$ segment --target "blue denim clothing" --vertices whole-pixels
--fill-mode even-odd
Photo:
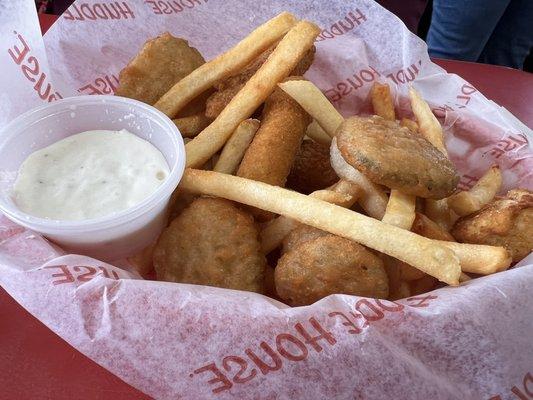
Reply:
[[[436,57],[502,65],[522,69],[524,61],[533,45],[533,0],[434,0],[431,25],[428,33],[427,40],[430,55]]]

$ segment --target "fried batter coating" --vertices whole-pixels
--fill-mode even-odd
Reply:
[[[298,103],[278,87],[267,99],[263,110],[261,124],[255,135],[253,140],[246,151],[236,174],[238,176],[278,186],[284,186],[307,126],[312,120]],[[252,214],[262,222],[272,218],[274,214],[261,210],[254,209]]]
[[[388,278],[381,259],[362,246],[352,241],[333,235],[329,234],[306,242],[281,257],[275,270],[275,277],[276,291],[283,300],[292,306],[307,305],[319,300],[324,297],[336,293],[381,298],[386,298],[388,294]]]
[[[459,178],[452,162],[425,138],[400,126],[394,121],[388,121],[378,116],[370,117],[353,117],[346,120],[336,132],[337,146],[346,162],[360,171],[375,183],[381,184],[393,189],[398,189],[404,193],[426,198],[440,199],[449,196],[456,188]]]
[[[525,189],[516,189],[508,192],[505,197],[494,201],[488,204],[476,213],[460,218],[453,227],[451,233],[460,242],[501,246],[505,247],[511,255],[514,262],[519,261],[528,255],[533,249],[533,192]]]
[[[167,32],[156,38],[147,41],[139,52],[119,74],[119,86],[114,94],[121,96],[136,99],[146,103],[152,105],[162,96],[178,81],[206,62],[201,54],[194,48],[189,46],[186,40],[174,37]]]
[[[210,96],[206,104],[206,116],[214,120],[251,77],[262,65],[274,50],[275,44],[254,60],[238,74],[230,77],[216,85],[217,91]],[[303,75],[311,65],[313,61],[316,49],[313,45],[308,51],[289,75]]]
[[[327,232],[308,225],[303,224],[299,224],[296,228],[291,231],[283,240],[283,254],[295,249],[305,242],[316,239],[316,238],[328,235],[331,235]]]
[[[304,194],[308,194],[314,191],[326,188],[334,184],[338,179],[337,175],[330,163],[329,146],[310,140],[304,140],[301,145],[297,153],[290,173],[287,179],[286,187],[290,188]]]
[[[154,266],[159,280],[206,285],[263,293],[266,259],[260,251],[260,244],[258,240],[258,229],[250,215],[234,206],[231,201],[215,198],[199,198],[180,214],[161,235],[154,250]]]

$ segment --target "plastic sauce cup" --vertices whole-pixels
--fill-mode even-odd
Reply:
[[[134,254],[150,244],[155,240],[167,222],[166,210],[171,195],[182,177],[185,166],[185,151],[183,139],[178,129],[168,117],[154,108],[136,100],[116,96],[93,95],[67,98],[31,110],[16,118],[0,131],[0,210],[10,219],[16,223],[44,235],[67,251],[73,253],[87,255],[107,261],[117,260]],[[78,221],[64,221],[36,217],[20,211],[10,195],[20,165],[33,152],[74,134],[87,130],[117,130],[125,129],[146,140],[160,150],[167,162],[170,172],[166,179],[153,194],[134,207],[98,218]]]

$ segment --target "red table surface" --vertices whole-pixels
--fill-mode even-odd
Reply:
[[[13,300],[4,290],[0,288],[0,399],[18,400],[41,399],[68,400],[73,399],[93,400],[110,399],[116,400],[147,399],[150,398],[127,384],[77,351],[56,335]],[[533,75],[512,69],[487,65],[444,60],[434,60],[448,71],[458,74],[471,83],[488,97],[509,110],[529,126],[533,126],[533,112],[530,106],[533,102]],[[57,17],[42,15],[40,20],[43,33],[49,28]]]

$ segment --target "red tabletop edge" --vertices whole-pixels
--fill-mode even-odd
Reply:
[[[56,335],[13,300],[4,290],[0,290],[0,399],[48,399],[61,400],[66,399],[101,400],[106,399],[121,400],[149,399],[149,397],[124,382],[80,353]],[[533,102],[533,75],[509,68],[447,60],[436,59],[435,62],[451,73],[455,73],[471,83],[489,98],[507,109],[529,126],[533,126],[533,112],[530,106]],[[57,16],[40,14],[39,18],[43,35],[56,20]]]

